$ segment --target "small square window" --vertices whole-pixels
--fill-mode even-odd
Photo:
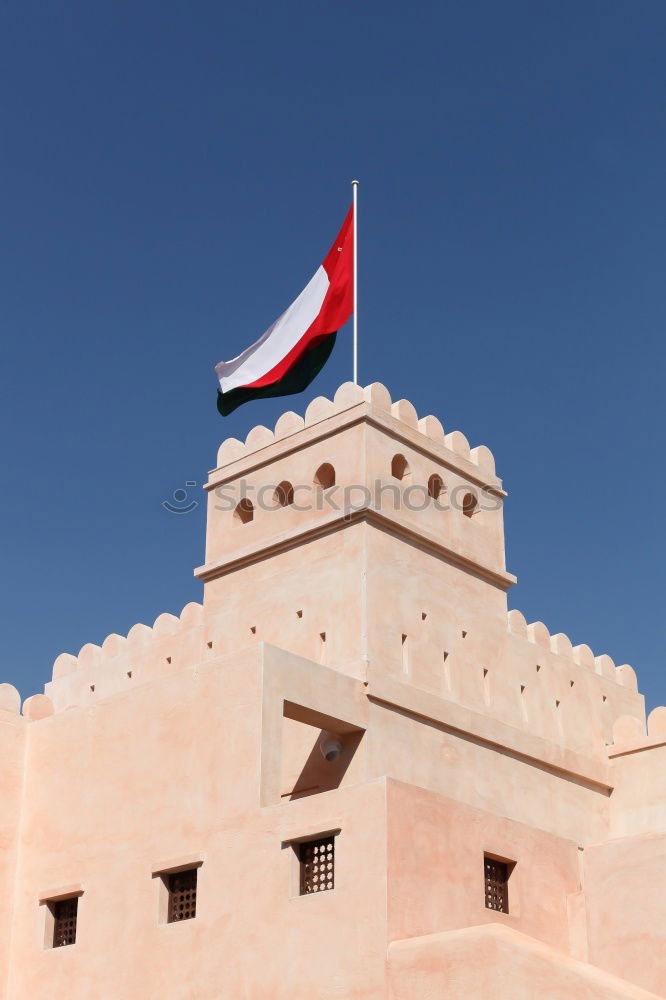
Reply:
[[[53,917],[53,948],[71,945],[75,943],[76,939],[78,906],[78,897],[72,897],[55,901],[49,904]]]
[[[513,865],[484,854],[485,907],[492,910],[505,913],[509,913],[508,881]]]
[[[334,857],[335,836],[331,835],[320,839],[301,843],[299,847],[300,879],[300,894],[305,895],[334,889],[335,862]]]
[[[194,918],[196,914],[197,882],[197,867],[182,871],[170,873],[166,877],[168,893],[168,911],[167,922],[177,922]]]

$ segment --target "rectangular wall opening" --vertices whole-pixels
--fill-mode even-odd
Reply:
[[[293,800],[337,788],[346,781],[354,780],[354,767],[350,776],[346,774],[353,764],[355,755],[363,733],[346,725],[339,730],[333,727],[335,720],[330,719],[331,729],[323,729],[284,715],[282,723],[280,761],[281,759],[280,795],[283,800]]]
[[[503,913],[509,913],[509,880],[516,863],[484,853],[484,895],[486,908]]]
[[[175,872],[166,876],[168,881],[168,905],[167,922],[171,923],[194,918],[196,914],[197,888],[197,868],[192,868],[181,872]]]
[[[299,890],[301,896],[335,889],[335,836],[331,834],[325,837],[314,840],[303,842],[298,845],[299,865]]]
[[[152,876],[158,887],[158,920],[159,924],[176,923],[196,918],[197,913],[198,891],[198,872],[203,862],[199,860],[189,860],[176,865],[166,867],[153,871]]]
[[[44,944],[46,948],[59,948],[76,944],[78,920],[78,904],[81,891],[77,893],[59,898],[55,897],[51,899],[42,900],[46,913],[46,922]]]

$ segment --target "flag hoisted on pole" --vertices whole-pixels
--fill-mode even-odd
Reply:
[[[353,182],[353,201],[340,231],[323,262],[299,296],[256,342],[231,361],[218,363],[215,368],[220,384],[217,403],[218,410],[224,417],[249,399],[280,396],[301,392],[309,386],[331,354],[338,330],[347,322],[353,311],[353,378],[357,383],[356,250],[357,239],[356,218],[358,180]]]

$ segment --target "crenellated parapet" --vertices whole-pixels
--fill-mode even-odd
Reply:
[[[551,635],[543,622],[527,623],[521,612],[513,611],[500,615],[479,609],[473,615],[457,601],[455,592],[442,602],[438,591],[415,587],[406,598],[392,604],[382,622],[381,641],[368,667],[369,684],[381,687],[385,678],[399,683],[406,696],[409,687],[468,710],[474,719],[485,719],[489,725],[499,724],[523,735],[520,739],[538,739],[559,756],[568,751],[605,762],[617,719],[630,716],[637,727],[645,726],[644,698],[638,691],[634,671],[627,665],[616,668],[609,655],[595,656],[588,646],[574,646],[564,634]]]
[[[86,643],[76,656],[69,653],[61,653],[54,662],[51,681],[45,690],[57,712],[75,706],[90,705],[102,698],[131,691],[132,687],[175,671],[185,666],[194,666],[211,654],[211,649],[203,639],[203,608],[199,603],[191,602],[185,606],[179,616],[166,613],[159,615],[151,627],[141,623],[134,624],[125,637],[112,632],[100,645]]]
[[[19,691],[12,685],[8,683],[0,683],[0,713],[6,713],[12,716],[20,716],[29,721],[38,721],[54,714],[54,707],[49,697],[44,694],[39,693],[26,698],[22,705]]]
[[[629,715],[623,715],[617,718],[613,726],[613,736],[612,745],[609,749],[609,755],[613,757],[666,745],[666,706],[658,706],[651,711],[646,720],[638,719]]]
[[[252,428],[243,442],[235,438],[226,438],[218,449],[217,464],[218,469],[240,461],[273,444],[356,407],[365,405],[372,410],[389,415],[439,448],[444,448],[453,455],[476,466],[481,474],[481,478],[495,479],[495,466],[493,454],[484,444],[472,448],[464,434],[457,430],[447,433],[437,417],[430,415],[420,417],[412,403],[404,399],[393,402],[390,393],[382,383],[372,383],[364,388],[348,381],[339,387],[332,400],[325,397],[316,397],[308,406],[303,417],[292,411],[286,412],[279,417],[273,430],[259,424]]]
[[[542,621],[528,623],[520,611],[514,609],[507,613],[507,630],[512,640],[510,655],[512,664],[524,663],[528,670],[518,670],[521,677],[521,697],[527,717],[531,711],[537,726],[551,732],[553,738],[584,750],[603,754],[616,741],[618,719],[631,719],[631,727],[645,729],[644,699],[638,691],[637,679],[633,668],[627,664],[617,666],[608,654],[596,655],[587,644],[574,645],[565,633],[551,634]],[[511,673],[511,664],[507,663],[506,670]]]
[[[518,610],[508,611],[503,629],[497,620],[483,616],[467,621],[463,629],[452,615],[433,613],[431,604],[410,618],[395,618],[394,654],[386,647],[366,665],[372,688],[382,676],[467,708],[476,717],[484,717],[562,749],[600,759],[629,747],[640,748],[666,738],[666,707],[653,710],[646,725],[642,695],[638,694],[635,673],[627,664],[617,667],[606,653],[596,657],[587,645],[576,646],[562,633],[551,635],[542,621],[529,624]],[[26,699],[22,715],[33,722],[74,707],[89,707],[112,696],[129,695],[135,686],[227,657],[264,640],[336,669],[340,635],[347,629],[345,619],[332,619],[326,609],[310,606],[306,579],[299,599],[280,605],[279,619],[261,601],[246,600],[242,615],[234,606],[205,608],[198,603],[187,604],[179,616],[162,613],[151,626],[136,623],[125,637],[112,632],[100,645],[84,644],[77,657],[65,652],[55,659],[52,681],[46,686],[46,694]],[[19,713],[19,695],[10,685],[0,685],[0,709]]]
[[[551,634],[545,625],[539,621],[529,624],[520,611],[513,609],[507,613],[508,630],[513,634],[525,638],[533,644],[569,660],[574,664],[615,682],[634,691],[638,690],[636,674],[631,666],[626,664],[617,667],[611,657],[606,654],[596,655],[587,644],[580,644],[574,647],[569,638],[563,633]]]

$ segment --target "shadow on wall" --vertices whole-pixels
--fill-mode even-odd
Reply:
[[[324,730],[320,730],[291,792],[284,794],[283,798],[292,800],[335,789],[339,787],[360,743],[363,733],[359,732],[347,733],[339,737]],[[339,754],[332,759],[326,759],[322,747],[325,748],[327,739],[337,739],[341,742]]]

